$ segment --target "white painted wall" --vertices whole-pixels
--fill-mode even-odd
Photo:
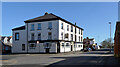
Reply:
[[[47,40],[48,38],[48,32],[52,32],[52,39],[54,40],[58,40],[58,21],[56,20],[52,21],[39,22],[28,23],[28,41],[32,40],[31,39],[31,34],[34,33],[35,35],[35,40],[39,39],[38,38],[38,34],[41,33],[41,40]],[[48,27],[48,23],[51,22],[52,22],[52,30],[49,30]],[[43,24],[42,25],[41,24],[42,28],[41,30],[37,30],[38,26],[38,23],[39,23]],[[31,24],[34,24],[35,28],[35,30],[33,31],[31,31]]]
[[[13,42],[12,49],[12,53],[25,53],[27,50],[27,41],[26,34],[26,30],[15,30],[17,31],[13,31],[12,37],[13,36],[12,40]],[[19,40],[15,41],[15,33],[18,32],[19,34]],[[24,52],[23,50],[22,52],[22,44],[25,44],[25,48],[26,47]]]
[[[73,41],[75,41],[75,28],[73,25],[73,32],[71,32],[71,25],[60,20],[55,20],[53,21],[47,21],[41,22],[36,22],[28,23],[28,41],[32,40],[31,39],[31,34],[34,33],[35,37],[35,38],[33,39],[38,40],[38,34],[41,33],[41,40],[47,40],[48,38],[48,32],[52,32],[52,40],[62,40],[61,37],[61,32],[63,32],[63,36],[64,35],[67,33],[69,34],[68,40],[66,37],[64,40],[71,41],[71,34],[73,34]],[[25,25],[26,29],[24,30],[17,30],[13,31],[13,37],[12,41],[13,39],[13,43],[12,52],[15,53],[23,53],[27,52],[27,22]],[[28,52],[30,53],[34,53],[43,52],[41,53],[45,52],[44,45],[43,47],[44,43],[38,43],[40,44],[33,43],[36,44],[36,48],[34,49],[30,49],[29,46],[31,43],[29,43],[28,46]],[[67,52],[71,51],[71,45],[73,45],[69,42],[65,42],[64,45],[65,43],[65,49],[64,51],[64,47],[61,46],[63,42],[60,42],[60,52],[65,52],[63,51]],[[81,41],[81,37],[83,37],[83,35],[81,35],[81,30],[79,35],[79,29],[77,27],[77,34],[76,32],[77,38],[77,42],[81,42],[83,42],[83,39],[82,40],[82,41]],[[57,44],[58,43],[54,42],[51,47],[50,52],[55,52],[53,53],[57,52]],[[83,49],[83,44],[80,44],[78,43],[76,47],[76,49],[73,48],[73,50],[80,50]],[[19,32],[20,39],[19,41],[15,41],[15,33],[18,32]],[[51,22],[52,22],[52,30],[49,30],[48,27],[48,23]],[[22,51],[22,44],[25,44],[26,46],[25,51]],[[39,23],[41,23],[41,30],[37,30],[38,26]],[[31,31],[31,24],[34,24],[34,31]],[[62,31],[61,26],[61,23],[64,23],[64,28]],[[68,47],[66,47],[66,43],[69,43],[70,46]],[[67,31],[67,25],[69,25],[69,31]],[[78,45],[82,45],[82,47],[77,47]],[[79,41],[79,37],[80,35],[80,41]],[[64,38],[64,36],[62,37]]]

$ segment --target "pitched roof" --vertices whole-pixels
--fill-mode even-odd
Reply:
[[[76,25],[73,24],[70,22],[62,18],[51,13],[50,14],[46,13],[45,14],[45,15],[31,19],[24,21],[25,23],[38,22],[44,21],[57,20],[61,20],[65,22],[74,26]],[[76,26],[77,28],[81,29],[84,30],[78,26]]]
[[[12,29],[12,31],[17,30],[25,30],[25,26],[20,26],[22,27],[19,27]]]

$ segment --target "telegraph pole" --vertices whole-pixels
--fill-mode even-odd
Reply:
[[[111,51],[111,22],[109,22],[110,26],[110,53]]]

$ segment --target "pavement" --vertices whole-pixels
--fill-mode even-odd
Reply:
[[[69,66],[74,67],[72,66],[79,67],[96,67],[100,66],[101,67],[105,67],[110,66],[108,67],[118,66],[120,65],[120,61],[119,59],[114,57],[113,53],[114,53],[112,49],[112,53],[111,51],[110,53],[108,48],[104,48],[106,49],[95,50],[97,51],[83,52],[78,52],[80,51],[74,52],[63,53],[55,54],[21,54],[2,55],[2,67],[62,67],[60,66],[64,67]]]

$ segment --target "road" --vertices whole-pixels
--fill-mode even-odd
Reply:
[[[2,62],[3,66],[4,67],[17,67],[15,66],[20,67],[45,67],[43,66],[50,67],[57,67],[55,66],[59,67],[68,66],[74,67],[72,66],[76,66],[80,67],[79,66],[83,67],[87,66],[85,67],[93,67],[104,66],[102,67],[106,66],[104,67],[109,66],[109,67],[111,66],[115,66],[120,65],[119,60],[115,58],[114,58],[113,54],[113,50],[110,54],[109,49],[105,48],[107,49],[101,49],[96,51],[84,52],[70,52],[66,53],[52,54],[23,54],[7,55],[3,55],[2,58],[3,64]]]

